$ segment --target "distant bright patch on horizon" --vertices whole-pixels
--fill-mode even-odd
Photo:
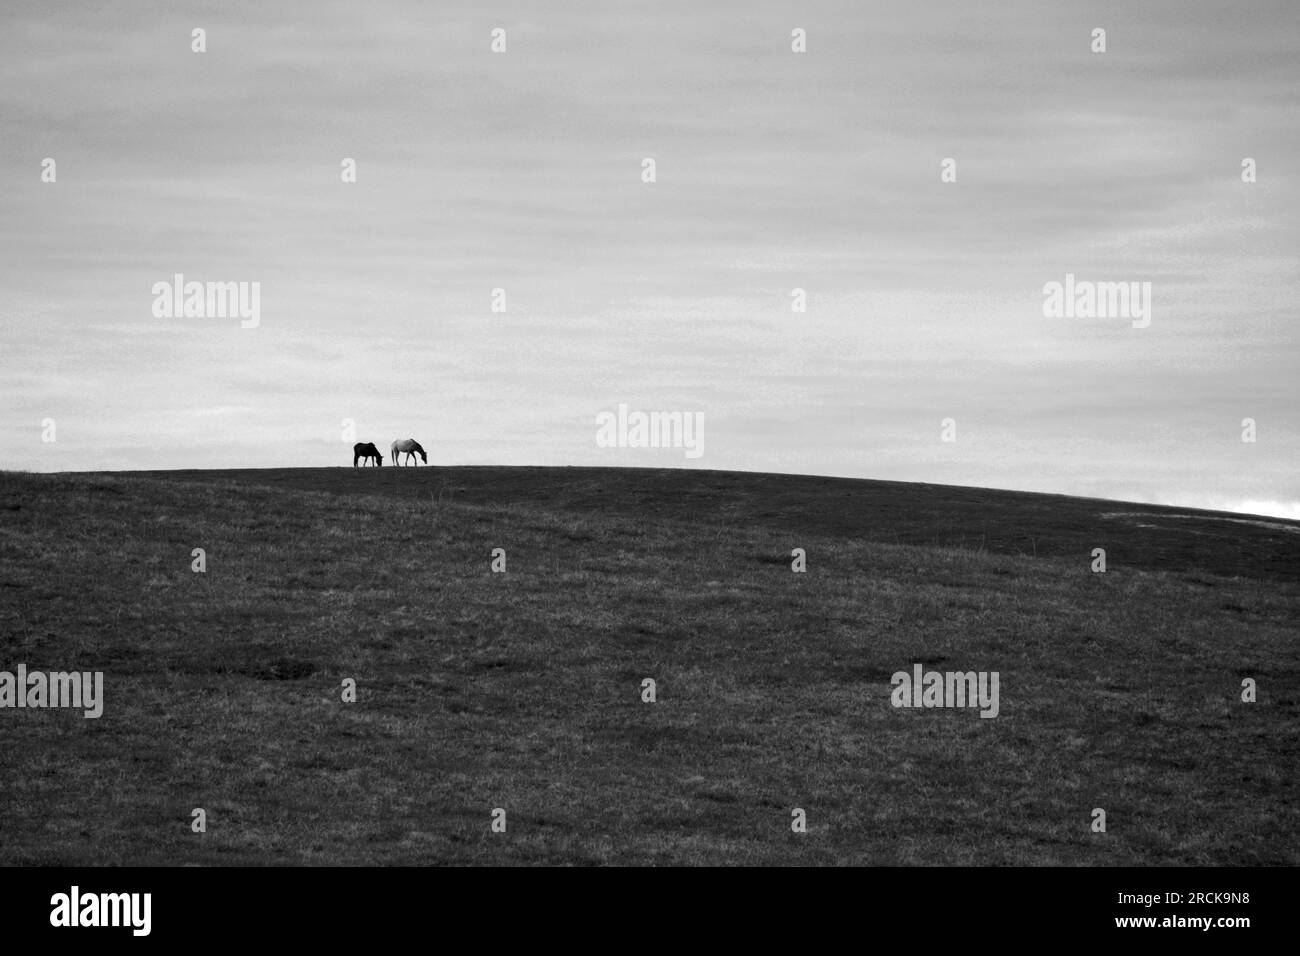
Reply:
[[[0,7],[0,262],[0,431],[6,467],[44,471],[351,465],[351,444],[416,437],[436,464],[674,467],[852,477],[1067,494],[1300,520],[1300,325],[1300,2],[1258,0],[1231,15],[1215,0],[1091,1],[1086,5],[859,2],[493,3],[312,0],[139,8],[15,0]],[[621,409],[676,416],[693,429],[652,447],[621,414],[603,433],[597,422]]]
[[[1251,515],[1280,518],[1295,521],[1300,521],[1300,503],[1292,502],[1257,501],[1244,501],[1237,503],[1226,503],[1222,506],[1184,505],[1188,507],[1201,507],[1210,510],[1219,510]]]

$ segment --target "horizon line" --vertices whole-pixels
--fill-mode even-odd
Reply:
[[[574,464],[570,465],[540,464],[459,464],[388,465],[397,469],[408,467],[448,469],[488,468],[493,469],[584,469],[594,471],[671,471],[774,476],[788,478],[807,478],[898,485],[913,485],[1060,498],[1186,511],[1231,517],[1245,516],[1293,524],[1300,528],[1300,503],[1242,501],[1243,507],[1212,508],[1169,501],[1147,501],[993,486],[972,485],[800,472],[766,471],[743,469],[684,468],[667,466]],[[166,472],[304,471],[355,467],[345,464],[325,465],[190,467],[135,469],[58,470],[44,471],[0,466],[0,474],[67,475],[143,475]],[[1297,516],[1247,509],[1244,505],[1269,504],[1292,509]]]

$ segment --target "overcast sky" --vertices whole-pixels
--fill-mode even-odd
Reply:
[[[437,464],[639,465],[795,472],[1000,487],[1300,516],[1297,280],[1300,276],[1300,3],[671,2],[74,4],[5,2],[0,8],[0,467],[57,470],[352,464],[341,422],[353,418],[360,441],[417,437]],[[596,415],[618,407],[704,414],[704,454],[597,446]],[[260,326],[244,329],[236,317],[154,317],[152,285],[179,272],[188,280],[260,282]],[[1077,279],[1152,283],[1151,321],[1043,317],[1044,284]],[[807,312],[791,311],[791,289],[807,289]],[[791,52],[792,29],[807,30],[807,53]],[[342,183],[341,161],[356,159],[357,183]],[[206,53],[191,52],[193,28],[206,29]],[[1091,52],[1093,28],[1106,29],[1106,53]],[[506,30],[506,53],[490,51],[493,28]],[[490,310],[493,288],[506,289],[506,313]],[[1257,183],[1242,183],[1243,158],[1256,160]],[[956,159],[956,182],[940,182],[944,158]],[[1242,442],[1242,419],[1257,421],[1257,442]],[[956,442],[940,441],[943,418],[956,420]],[[643,158],[655,159],[656,182],[642,183]],[[56,160],[56,182],[41,182],[45,157]]]

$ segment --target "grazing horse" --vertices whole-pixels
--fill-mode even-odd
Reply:
[[[357,467],[358,461],[363,459],[368,462],[372,460],[375,466],[382,466],[383,462],[382,455],[373,443],[358,443],[354,445],[354,468]]]
[[[398,464],[398,454],[406,453],[406,463],[410,462],[412,456],[417,453],[423,462],[427,465],[427,454],[420,444],[413,439],[395,440],[391,446],[392,459],[394,464]]]

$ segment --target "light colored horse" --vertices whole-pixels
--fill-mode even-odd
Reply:
[[[406,462],[409,463],[412,456],[417,453],[423,462],[427,465],[427,456],[425,451],[419,443],[413,439],[395,440],[391,446],[392,459],[394,464],[398,464],[398,454],[406,453]]]
[[[358,443],[354,445],[354,467],[357,467],[358,461],[363,459],[368,463],[372,461],[377,466],[382,466],[383,460],[382,455],[373,443]]]

